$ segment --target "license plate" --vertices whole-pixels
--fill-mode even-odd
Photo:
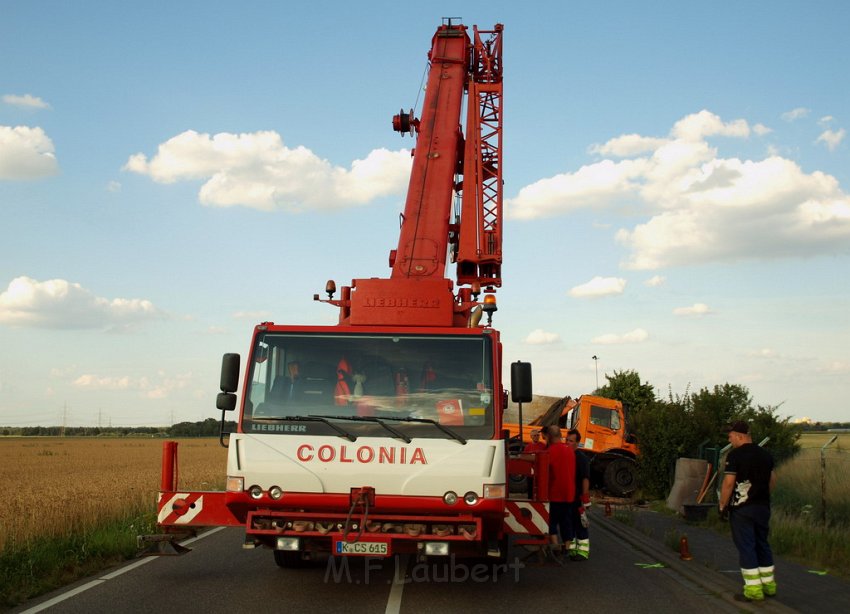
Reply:
[[[390,546],[389,542],[377,541],[363,541],[349,542],[341,539],[334,542],[334,551],[336,555],[353,556],[390,556]]]

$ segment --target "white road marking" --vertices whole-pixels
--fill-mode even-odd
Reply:
[[[394,574],[393,584],[391,588],[385,610],[385,614],[399,614],[402,600],[402,595],[405,582],[405,575],[408,567],[409,555],[403,555],[399,557],[399,564],[396,569],[399,573]]]
[[[125,566],[109,574],[102,576],[98,579],[89,582],[47,601],[41,603],[23,611],[21,614],[35,614],[73,597],[85,591],[100,585],[125,573],[155,560],[158,557],[148,557],[136,561]],[[197,536],[180,542],[180,545],[185,546],[216,533],[227,527],[216,527]]]

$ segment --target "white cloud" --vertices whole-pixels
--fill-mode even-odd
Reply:
[[[516,198],[505,200],[505,211],[511,217],[521,219],[530,219],[561,214],[587,207],[604,207],[616,202],[619,198],[627,197],[640,189],[639,181],[645,173],[645,161],[636,161],[628,160],[617,162],[606,160],[582,167],[574,173],[566,173],[543,179],[520,189]]]
[[[192,373],[175,375],[170,377],[163,373],[158,373],[154,381],[147,377],[134,377],[125,375],[119,376],[104,376],[93,374],[83,374],[71,382],[71,387],[92,391],[131,391],[136,392],[142,397],[150,399],[160,399],[167,398],[173,391],[185,389],[191,385],[192,379]]]
[[[759,136],[763,136],[772,132],[772,129],[760,123],[758,123],[753,126],[753,132]]]
[[[191,385],[192,377],[192,373],[182,374],[172,377],[166,377],[163,373],[159,373],[160,380],[156,383],[150,384],[146,381],[146,385],[143,389],[143,394],[146,398],[153,399],[161,399],[169,397],[172,392],[185,389]]]
[[[636,134],[630,134],[614,138],[602,145],[594,144],[589,149],[590,153],[602,155],[611,155],[617,157],[629,157],[644,153],[651,152],[657,149],[667,142],[666,139],[647,137]]]
[[[588,282],[574,287],[569,291],[569,295],[578,298],[595,298],[604,296],[617,295],[622,294],[626,285],[626,280],[622,278],[609,277],[605,278],[600,276],[596,276]]]
[[[842,128],[836,131],[830,130],[826,130],[816,139],[816,143],[824,143],[830,151],[834,151],[846,136],[846,130]]]
[[[53,143],[40,127],[15,126],[17,127],[0,126],[0,180],[29,180],[53,175],[59,172]]]
[[[94,390],[118,390],[139,389],[142,385],[139,380],[134,380],[127,376],[115,377],[101,377],[91,374],[84,374],[75,379],[71,385],[76,388]]]
[[[656,275],[649,279],[644,282],[644,285],[651,287],[658,287],[662,285],[666,282],[666,278],[664,276]]]
[[[697,113],[686,116],[674,124],[671,135],[674,139],[681,139],[689,141],[701,141],[707,137],[717,135],[731,137],[745,138],[749,136],[750,130],[747,121],[740,119],[729,122],[723,122],[720,117],[706,110],[703,110]]]
[[[0,294],[0,324],[9,326],[54,329],[114,329],[131,326],[144,321],[166,317],[150,301],[139,299],[109,299],[97,297],[79,284],[57,279],[42,282],[23,276],[11,281],[7,289]]]
[[[781,119],[787,122],[792,122],[805,117],[809,114],[810,110],[806,108],[802,107],[798,107],[782,114]]]
[[[694,316],[699,317],[713,313],[707,304],[702,303],[696,303],[691,306],[676,308],[673,311],[674,315],[679,316]]]
[[[616,230],[616,239],[629,250],[622,266],[640,270],[715,262],[809,256],[847,251],[850,240],[850,195],[842,191],[836,178],[820,171],[804,172],[796,162],[776,154],[760,160],[722,158],[706,138],[720,135],[733,138],[746,138],[752,132],[743,119],[727,122],[705,110],[678,120],[671,129],[669,139],[647,139],[630,134],[597,147],[596,151],[620,155],[645,149],[638,144],[656,146],[651,152],[629,159],[607,159],[524,186],[515,198],[506,201],[506,210],[514,218],[531,219],[564,215],[584,208],[619,213],[644,213],[645,221]],[[823,142],[838,143],[844,134],[836,133]]]
[[[298,211],[309,208],[330,209],[362,204],[386,195],[403,193],[408,181],[411,163],[410,152],[406,150],[394,151],[380,149],[370,152],[365,159],[353,161],[349,169],[335,166],[303,147],[287,148],[276,132],[201,134],[191,130],[182,133],[159,145],[156,154],[150,159],[140,152],[129,158],[123,169],[148,176],[158,183],[173,183],[177,181],[204,180],[198,196],[203,204],[223,207],[240,205],[268,211],[279,209]]]
[[[238,312],[234,312],[231,317],[234,319],[243,320],[247,320],[257,322],[269,321],[271,318],[271,312],[265,311],[240,311]]]
[[[763,348],[749,352],[749,356],[760,358],[765,358],[769,359],[774,358],[778,358],[779,356],[778,352],[770,348]]]
[[[536,329],[529,334],[525,339],[525,343],[531,345],[543,345],[552,344],[560,342],[560,337],[557,333],[547,332],[542,329]]]
[[[838,375],[842,375],[850,374],[850,362],[844,361],[832,361],[823,366],[818,369],[819,372]]]
[[[829,115],[821,117],[818,121],[818,124],[824,127],[825,127],[834,121],[834,117]]]
[[[40,98],[29,94],[21,95],[15,95],[9,94],[2,97],[3,102],[9,105],[25,108],[42,109],[46,109],[51,108],[49,104]]]
[[[620,335],[612,333],[607,334],[596,337],[590,341],[593,343],[609,345],[616,344],[621,344],[638,343],[646,341],[649,337],[649,333],[640,327],[629,332]]]
[[[113,193],[117,193],[121,191],[122,187],[121,183],[113,180],[107,183],[106,190]]]

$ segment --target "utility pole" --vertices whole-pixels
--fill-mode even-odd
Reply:
[[[599,387],[598,374],[598,356],[593,354],[592,359],[594,360],[595,364],[596,385],[596,389],[594,391],[594,392],[598,391]]]

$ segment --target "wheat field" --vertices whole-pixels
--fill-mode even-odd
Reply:
[[[23,546],[35,538],[66,536],[90,529],[105,522],[128,520],[155,511],[161,469],[162,439],[114,438],[4,437],[0,439],[0,482],[4,487],[4,495],[0,501],[0,552],[8,544]],[[214,439],[178,440],[179,475],[178,486],[183,489],[204,490],[221,490],[224,484],[226,469],[226,450]]]

